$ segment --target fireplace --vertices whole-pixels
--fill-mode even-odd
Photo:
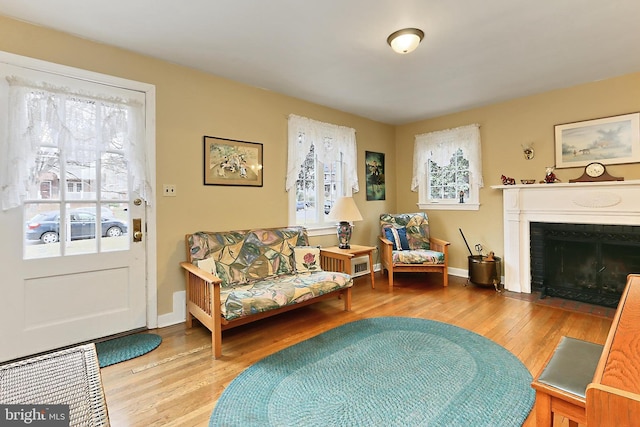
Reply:
[[[628,273],[640,272],[640,226],[588,224],[570,224],[530,222],[530,233],[531,285],[532,290],[540,291],[543,296],[554,296],[608,307],[616,308],[625,286]]]
[[[635,230],[640,226],[640,180],[607,182],[537,184],[527,185],[501,185],[491,187],[503,191],[503,212],[504,252],[503,257],[505,290],[528,293],[544,285],[545,275],[552,274],[545,270],[541,278],[540,272],[532,273],[532,264],[539,261],[531,258],[532,251],[539,254],[540,248],[534,247],[540,243],[531,242],[532,224],[556,224],[558,234],[570,224],[586,227],[591,227],[599,233],[609,233],[609,226],[620,226]],[[623,259],[630,253],[640,253],[639,247],[628,251],[625,245],[613,245],[605,244],[589,249],[584,249],[580,258],[585,260],[591,256],[588,251],[593,251],[596,258],[594,266],[595,283],[604,283],[603,274],[615,272],[617,268],[613,266],[618,260]],[[574,231],[573,241],[566,242],[553,249],[568,256],[574,251],[579,250],[572,246],[578,239],[579,231]],[[628,273],[638,273],[638,258],[630,257],[627,268],[636,269]],[[561,275],[565,272],[561,269],[552,273],[556,276]],[[571,260],[565,257],[564,266],[570,265]],[[620,241],[620,235],[617,234],[613,241]],[[597,260],[603,253],[606,258]],[[546,253],[550,249],[546,248],[542,251]],[[605,269],[600,271],[605,263]]]

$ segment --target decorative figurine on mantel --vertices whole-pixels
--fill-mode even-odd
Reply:
[[[459,203],[464,203],[464,192],[462,189],[459,193]]]
[[[516,182],[514,178],[505,176],[506,175],[502,175],[501,178],[503,185],[515,185]]]
[[[543,183],[553,183],[560,182],[560,181],[556,176],[554,172],[555,168],[555,166],[551,167],[546,167],[546,172],[544,180],[540,182]]]

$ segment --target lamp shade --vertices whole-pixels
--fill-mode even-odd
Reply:
[[[424,36],[424,31],[414,28],[407,28],[405,29],[399,30],[393,33],[388,37],[387,41],[394,51],[401,54],[406,54],[411,52],[417,48]]]
[[[339,197],[336,201],[334,205],[327,216],[327,219],[331,220],[342,221],[359,221],[363,220],[363,219],[352,197]]]

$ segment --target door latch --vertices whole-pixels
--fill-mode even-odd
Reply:
[[[143,235],[142,231],[141,226],[142,225],[141,218],[134,218],[133,221],[133,242],[141,242],[142,240]]]

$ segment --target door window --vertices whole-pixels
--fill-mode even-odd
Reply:
[[[27,94],[29,108],[36,110],[48,109],[52,112],[39,119],[34,119],[41,130],[37,134],[41,148],[36,152],[32,186],[24,203],[25,223],[24,255],[26,259],[129,249],[128,226],[129,175],[122,142],[129,116],[125,107],[78,97],[60,97],[52,102],[50,94],[34,91]],[[104,121],[115,115],[122,121],[120,128],[114,127],[105,135],[103,129],[110,124]],[[36,226],[34,218],[44,213],[56,213],[47,221],[43,221]],[[43,197],[43,188],[48,188],[47,197]]]
[[[6,165],[10,172],[8,180],[15,188],[10,190],[21,198],[24,228],[23,253],[26,259],[129,250],[129,204],[132,199],[132,182],[142,180],[132,177],[138,163],[134,151],[140,130],[144,128],[143,102],[136,98],[122,97],[118,89],[106,86],[94,87],[90,90],[75,80],[37,75],[34,81],[31,76],[7,76],[9,100],[9,147],[11,158],[18,158],[17,164]]]

